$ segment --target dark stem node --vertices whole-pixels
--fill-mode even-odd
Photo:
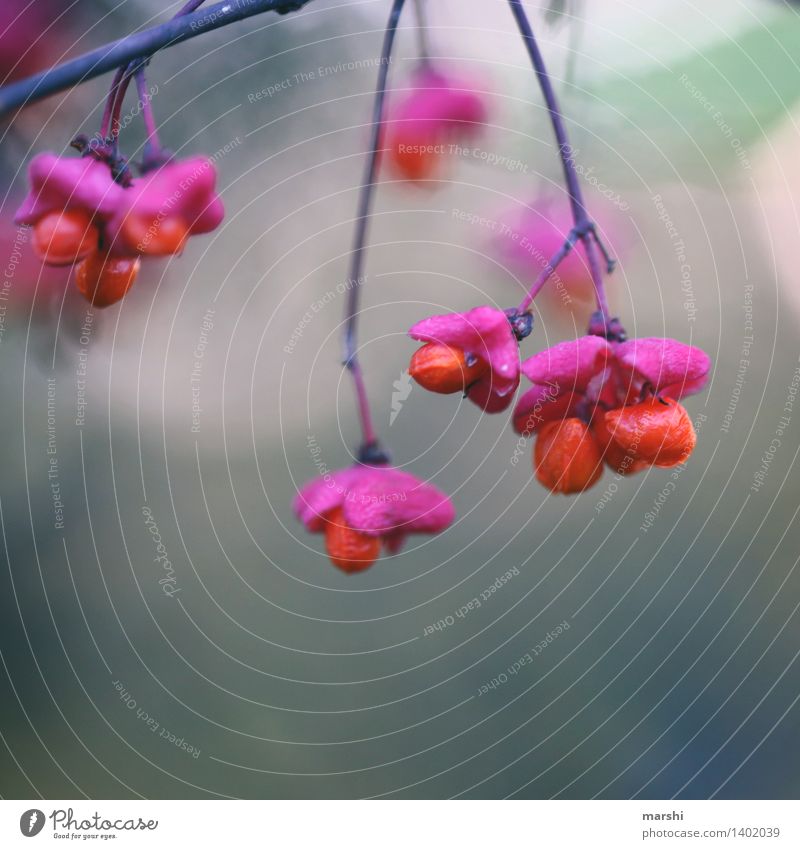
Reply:
[[[357,454],[357,459],[359,463],[366,465],[371,465],[375,466],[386,465],[390,464],[390,455],[381,445],[377,440],[361,444]]]
[[[595,335],[605,338],[609,341],[616,342],[623,342],[627,340],[627,334],[619,318],[615,317],[606,320],[600,310],[593,312],[586,332],[590,335]]]
[[[531,312],[526,310],[521,312],[515,308],[506,310],[505,313],[508,318],[513,333],[518,342],[528,337],[531,333],[533,328],[534,318]]]

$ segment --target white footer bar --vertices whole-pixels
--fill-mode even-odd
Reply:
[[[635,846],[739,846],[800,847],[800,803],[768,801],[691,801],[681,802],[633,801],[274,801],[0,801],[0,843],[1,847],[64,844],[171,847],[216,845],[227,847],[312,847],[316,849],[425,849],[437,847],[514,849],[520,847],[579,849],[622,849]]]

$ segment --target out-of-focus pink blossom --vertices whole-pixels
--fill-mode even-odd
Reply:
[[[449,145],[456,141],[464,141],[475,135],[487,119],[488,111],[484,97],[480,93],[477,83],[465,77],[450,76],[426,62],[416,70],[409,81],[408,90],[392,104],[386,124],[386,135],[389,161],[397,175],[411,181],[427,180],[437,174],[443,155],[449,152]]]
[[[0,84],[32,74],[57,60],[63,53],[62,38],[72,19],[69,15],[63,16],[64,6],[55,0],[3,0],[0,4]]]
[[[502,212],[497,215],[498,226],[494,227],[493,244],[500,261],[514,271],[525,285],[531,284],[565,243],[574,225],[567,199],[544,198],[535,200],[526,207],[510,212]],[[580,244],[576,244],[559,264],[555,272],[542,291],[542,296],[551,301],[567,304],[573,299],[583,306],[594,299],[595,293],[585,253]],[[605,242],[611,246],[616,257],[624,248],[624,239],[615,227],[601,220],[597,227]]]

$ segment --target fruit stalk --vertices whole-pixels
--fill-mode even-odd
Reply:
[[[136,78],[141,105],[146,122],[150,119],[151,124],[147,128],[149,138],[153,139],[152,144],[158,148],[155,130],[151,133],[151,127],[155,127],[148,97],[143,95],[144,71],[145,65],[149,62],[150,56],[143,56],[119,68],[114,76],[107,100],[100,131],[102,137],[107,138],[110,132],[116,147],[119,130],[119,119],[126,93],[132,78]],[[188,0],[175,15],[172,20],[195,12],[206,0]]]
[[[593,223],[586,209],[562,113],[546,66],[521,0],[509,0],[509,4],[534,68],[549,114],[559,151],[573,218],[574,228],[564,246],[553,258],[534,283],[530,293],[523,303],[526,309],[541,287],[551,275],[560,261],[566,256],[576,239],[580,240],[585,251],[595,291],[598,308],[602,316],[605,327],[609,326],[610,316],[598,251],[598,245]]]
[[[161,147],[159,139],[157,125],[154,117],[150,95],[147,89],[146,75],[144,64],[137,69],[135,76],[137,93],[141,107],[146,133],[146,144],[154,150],[159,151]]]
[[[378,151],[382,135],[384,103],[389,64],[399,19],[405,0],[393,0],[383,42],[373,108],[369,148],[357,204],[356,223],[348,280],[348,290],[344,316],[343,342],[344,352],[343,362],[350,372],[354,382],[364,445],[371,446],[376,444],[377,440],[372,421],[364,378],[357,355],[357,324],[367,230],[371,211],[377,173]]]

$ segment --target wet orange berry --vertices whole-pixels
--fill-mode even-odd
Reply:
[[[349,573],[353,573],[365,570],[373,564],[380,554],[381,548],[381,538],[369,536],[355,530],[347,525],[341,508],[336,508],[326,516],[325,535],[326,550],[332,563],[340,569]]]
[[[592,420],[592,432],[596,439],[603,458],[607,465],[617,473],[627,475],[642,471],[649,467],[650,463],[636,458],[633,454],[628,452],[614,441],[612,432],[608,428],[605,411],[599,410]]]
[[[34,225],[32,244],[37,255],[47,264],[60,266],[69,265],[86,256],[96,249],[99,237],[99,233],[88,212],[79,209],[48,212]]]
[[[464,352],[460,349],[437,343],[428,343],[415,352],[409,366],[409,372],[416,382],[430,391],[445,394],[462,392],[485,373],[488,365],[478,357],[472,364],[468,364]]]
[[[534,469],[537,479],[552,491],[557,493],[568,494],[580,492],[592,486],[600,477],[603,469],[600,449],[590,429],[579,418],[569,418],[558,421],[548,422],[539,428],[534,451]]]
[[[189,229],[184,219],[179,216],[171,216],[158,219],[149,220],[145,217],[130,215],[125,219],[123,226],[123,235],[127,244],[134,247],[140,254],[155,256],[166,256],[178,254],[182,251],[189,234]]]
[[[76,285],[81,294],[96,307],[105,307],[113,304],[120,300],[130,288],[138,274],[140,263],[139,258],[132,259],[111,257],[105,252],[95,251],[80,262],[76,267]]]
[[[669,467],[686,461],[696,445],[696,434],[688,413],[681,404],[671,399],[654,397],[640,403],[608,412],[605,417],[606,426],[612,435],[613,440],[625,452],[640,460],[654,465]]]

